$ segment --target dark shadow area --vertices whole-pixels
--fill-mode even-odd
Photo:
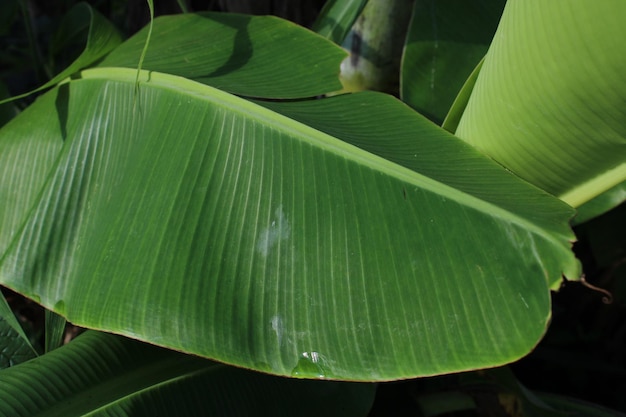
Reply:
[[[626,223],[626,205],[622,204],[604,215],[576,227],[575,231],[579,239],[574,248],[583,265],[587,280],[590,284],[609,291],[613,297],[611,305],[603,302],[604,294],[586,287],[579,282],[567,282],[559,292],[553,294],[553,311],[552,322],[546,335],[534,352],[512,366],[519,379],[529,388],[535,390],[556,393],[603,405],[626,413],[626,312]]]
[[[246,19],[243,25],[241,19],[234,19],[222,18],[221,22],[236,30],[236,34],[233,43],[233,47],[231,55],[225,63],[206,76],[208,78],[222,76],[235,71],[243,67],[252,58],[253,52],[252,41],[249,34],[248,27],[251,19]]]
[[[64,142],[67,138],[67,124],[68,120],[69,98],[70,83],[64,83],[58,87],[57,91],[57,95],[55,101],[55,105],[57,113],[59,117],[59,123],[61,130],[61,132]]]
[[[489,45],[496,30],[506,2],[502,0],[497,4],[492,0],[481,0],[470,2],[463,0],[451,0],[439,7],[437,1],[427,2],[416,2],[414,13],[416,19],[413,24],[428,30],[417,30],[409,31],[406,43],[421,42],[449,42],[465,44],[480,44]],[[446,24],[445,19],[447,15],[438,11],[447,12],[455,2],[457,4],[456,9],[463,10],[463,19],[454,20],[454,25]]]

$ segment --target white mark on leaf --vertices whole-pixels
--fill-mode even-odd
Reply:
[[[276,335],[278,343],[280,346],[282,343],[283,327],[283,323],[281,317],[278,315],[274,315],[271,320],[271,324],[272,328]]]
[[[529,305],[528,304],[524,298],[521,293],[518,293],[519,297],[522,301],[528,310],[529,309],[530,309]]]
[[[269,250],[273,248],[279,241],[288,239],[290,235],[290,225],[282,209],[282,205],[274,212],[274,217],[269,227],[263,229],[259,235],[256,246],[257,252],[264,256],[268,255]]]

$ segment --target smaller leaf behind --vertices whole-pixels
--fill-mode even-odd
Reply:
[[[63,342],[63,338],[66,321],[63,317],[49,310],[45,310],[45,352],[47,353],[61,346]]]
[[[506,5],[501,21],[455,134],[485,153],[522,178],[556,196],[576,208],[626,180],[626,86],[623,70],[626,60],[621,40],[626,36],[626,29],[621,18],[626,12],[626,3],[613,0],[593,2],[570,2],[565,5],[537,0],[509,0]]]
[[[489,0],[473,1],[457,0],[442,2],[431,0],[417,0],[415,5],[405,46],[401,71],[401,97],[406,103],[438,124],[442,123],[454,100],[466,80],[487,51],[497,27],[506,0]]]
[[[0,415],[30,417],[55,415],[68,417],[89,415],[94,416],[126,415],[145,416],[241,415],[302,416],[365,416],[374,399],[375,385],[284,379],[234,368],[105,333],[89,331],[68,344],[31,362],[0,372]]]
[[[143,65],[144,69],[177,75],[236,94],[253,97],[289,99],[316,96],[340,89],[339,66],[346,54],[340,47],[310,31],[285,20],[269,16],[252,16],[223,13],[194,13],[181,15],[163,16],[154,19],[150,48],[146,53]],[[144,28],[117,48],[100,63],[98,67],[116,67],[137,68],[137,60],[145,46],[150,28]]]

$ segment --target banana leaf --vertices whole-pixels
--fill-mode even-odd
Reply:
[[[469,2],[462,0],[416,0],[407,37],[402,61],[401,76],[401,98],[408,104],[437,123],[441,124],[466,80],[487,52],[496,29],[506,0],[476,0]]]
[[[141,71],[139,90],[135,88],[136,69],[106,68],[85,71],[44,95],[0,130],[0,283],[34,299],[78,325],[112,332],[247,368],[296,377],[353,380],[388,380],[447,373],[509,363],[528,353],[543,335],[550,318],[550,288],[558,287],[562,274],[575,280],[581,271],[570,247],[573,235],[567,223],[574,211],[564,203],[522,181],[399,102],[369,94],[309,101],[320,107],[327,102],[334,117],[313,114],[306,124],[194,81],[155,72]],[[363,117],[355,116],[352,101],[360,99]],[[328,121],[329,131],[316,128],[315,119]],[[342,140],[346,138],[367,143],[360,148]]]
[[[187,416],[202,415],[319,416],[366,416],[375,392],[375,384],[361,384],[324,381],[308,381],[280,378],[235,368],[152,346],[121,337],[99,332],[89,331],[63,347],[36,359],[0,372],[0,415],[16,417],[57,416]]]
[[[317,96],[340,89],[339,67],[346,54],[341,48],[318,35],[291,22],[270,16],[253,16],[207,12],[159,17],[154,20],[149,45],[142,68],[181,76],[236,94],[254,97],[275,98],[285,99]],[[120,67],[137,68],[138,61],[148,37],[149,27],[146,27],[118,47],[100,63],[99,67]]]
[[[626,79],[623,75],[626,62],[622,40],[626,38],[626,29],[622,17],[626,12],[626,3],[618,0],[604,0],[596,2],[569,2],[565,3],[511,0],[507,3],[496,34],[488,52],[468,103],[455,133],[521,177],[576,207],[626,181]],[[604,211],[619,200],[607,199]]]

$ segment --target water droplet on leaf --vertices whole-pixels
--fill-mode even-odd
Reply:
[[[328,362],[324,356],[317,352],[312,351],[310,352],[303,352],[296,366],[292,371],[292,376],[302,378],[316,378],[323,379],[328,378],[332,375],[328,366]]]

